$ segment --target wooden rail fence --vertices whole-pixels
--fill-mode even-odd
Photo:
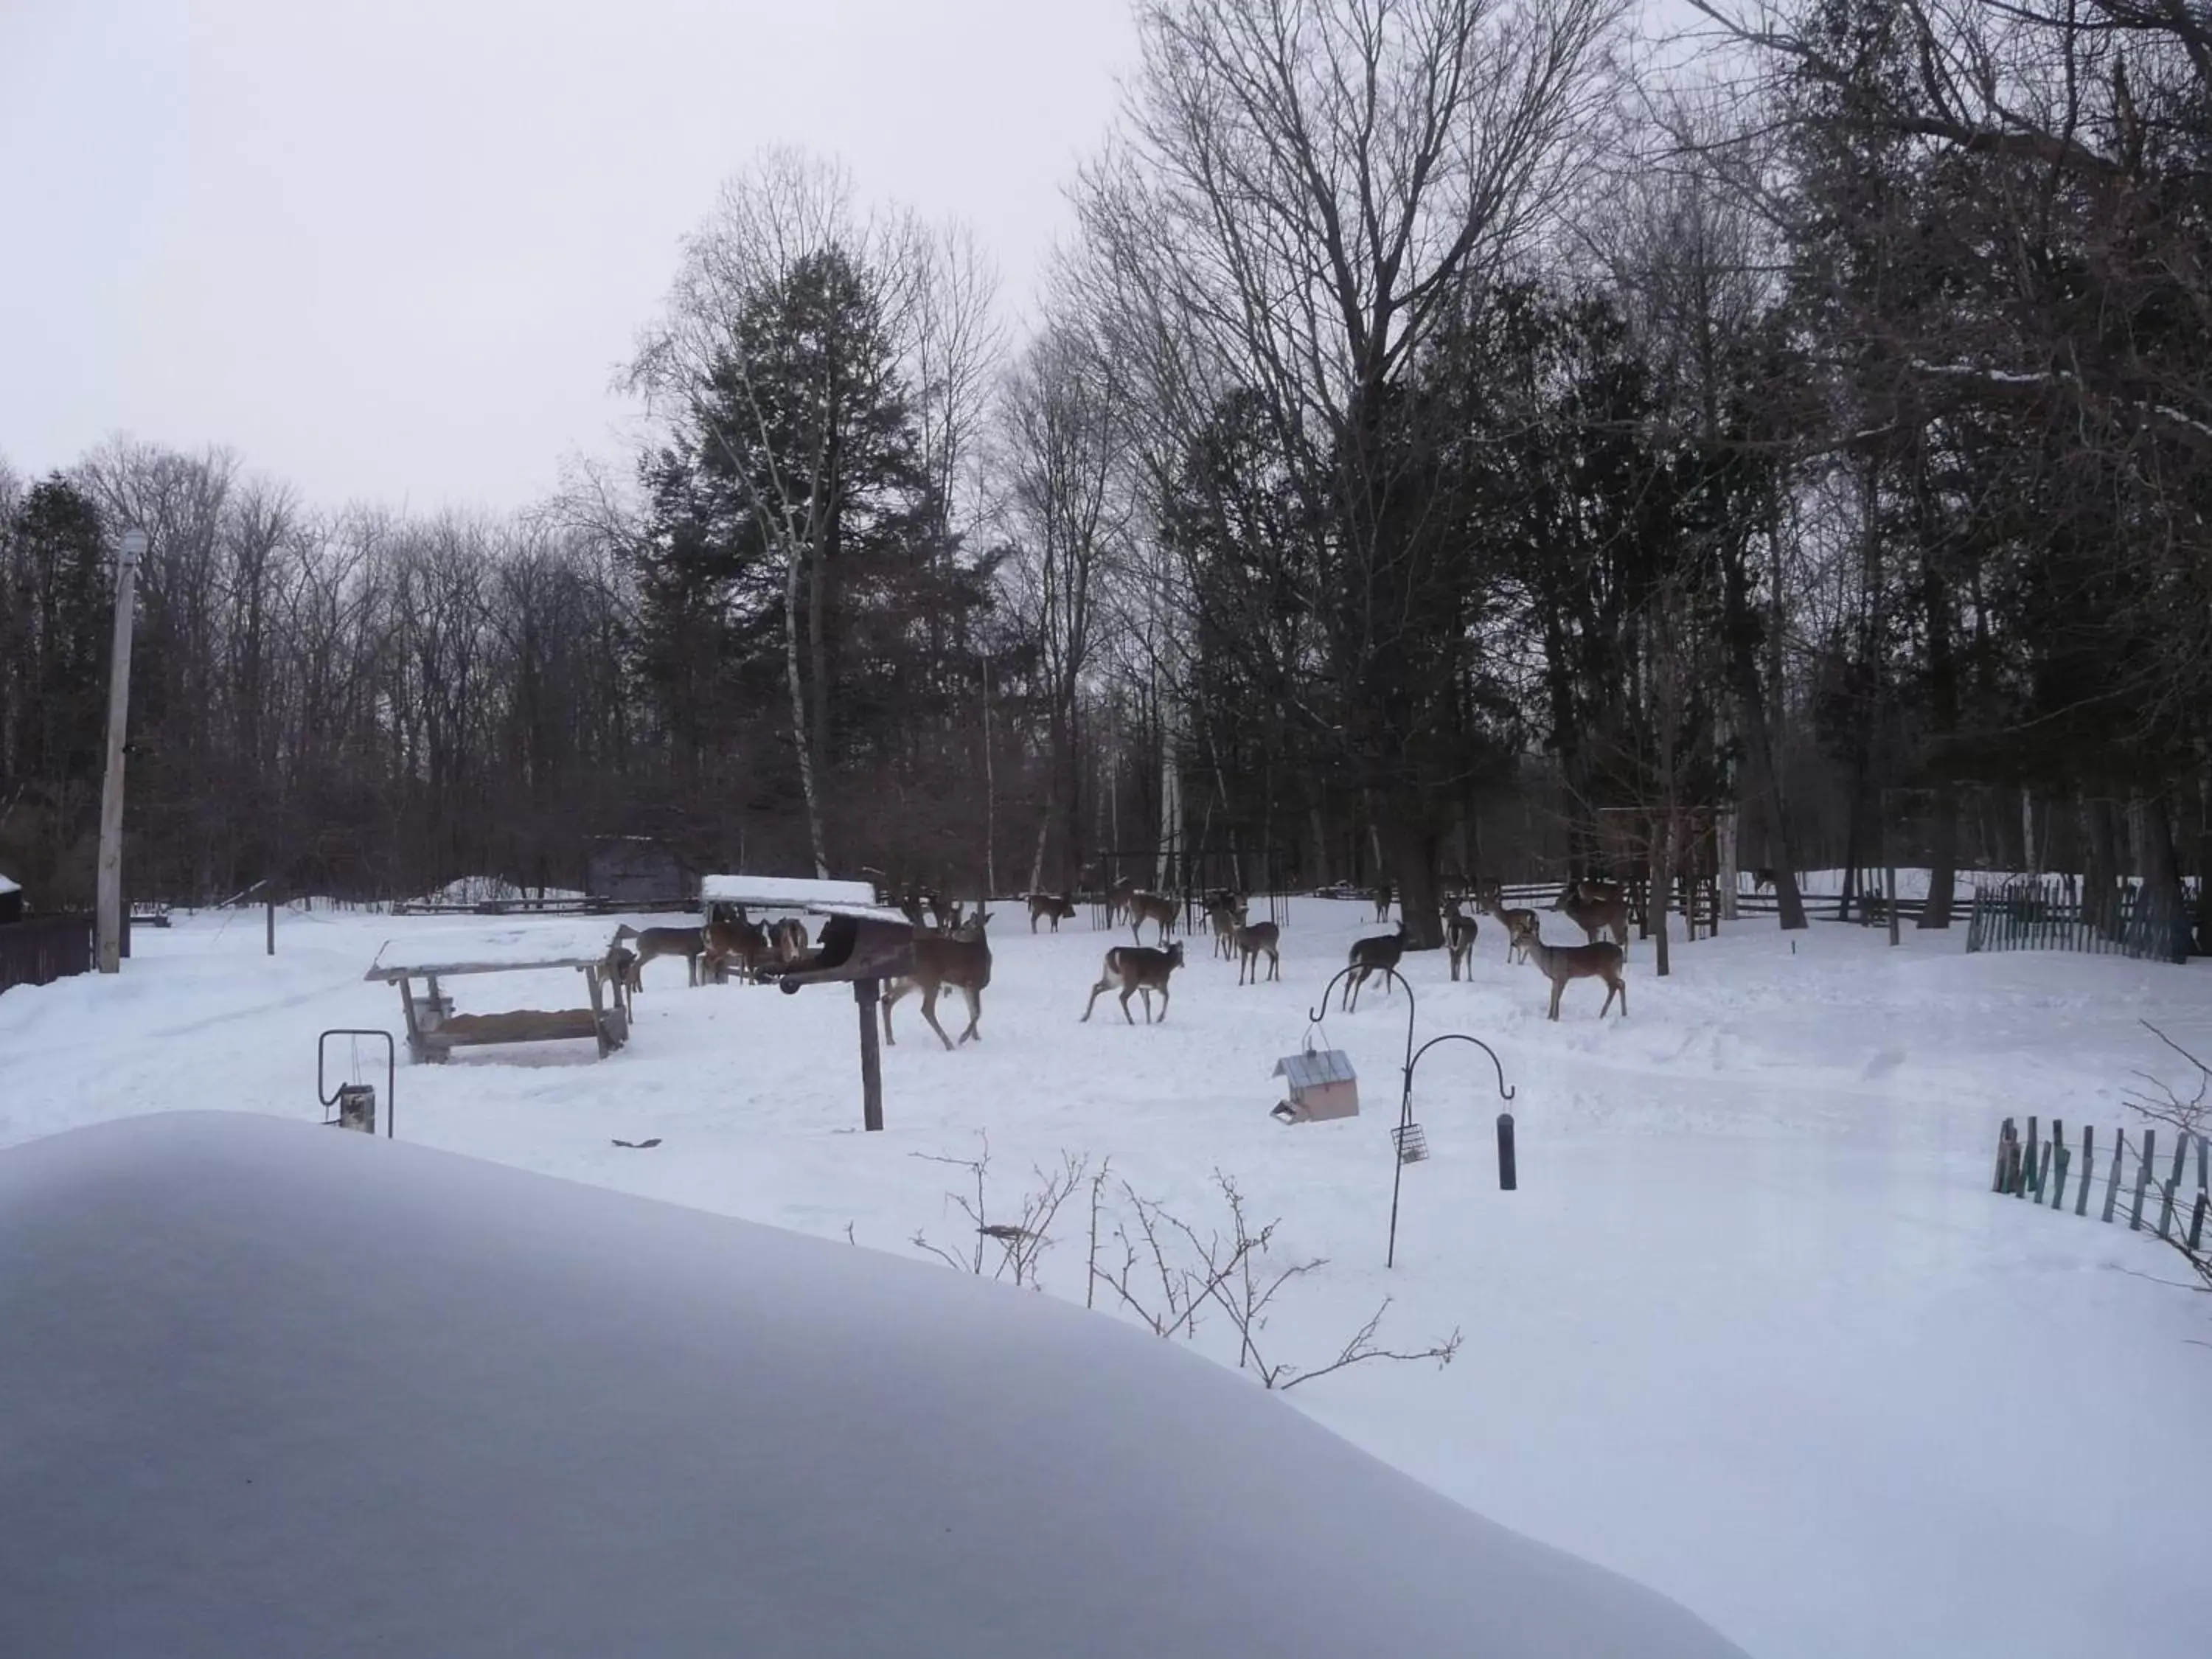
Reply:
[[[19,985],[44,986],[63,977],[88,972],[94,965],[93,915],[64,913],[34,916],[0,927],[0,993]]]

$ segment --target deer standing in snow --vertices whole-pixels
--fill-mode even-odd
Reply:
[[[1279,948],[1279,930],[1275,923],[1269,921],[1239,927],[1234,937],[1234,943],[1239,957],[1239,985],[1249,982],[1258,983],[1257,958],[1264,952],[1270,963],[1268,979],[1279,981],[1281,976]]]
[[[1467,966],[1478,934],[1478,926],[1474,918],[1463,915],[1461,899],[1454,896],[1444,902],[1444,927],[1445,943],[1449,956],[1451,979],[1455,982],[1461,978],[1462,968]]]
[[[1527,959],[1549,980],[1551,987],[1548,1018],[1557,1022],[1563,989],[1569,982],[1583,978],[1603,978],[1609,989],[1601,1012],[1601,1020],[1619,996],[1624,1018],[1627,1012],[1625,984],[1622,976],[1625,953],[1620,945],[1610,942],[1591,942],[1578,945],[1554,947],[1543,944],[1538,927],[1534,921],[1516,929],[1516,941],[1522,946]]]

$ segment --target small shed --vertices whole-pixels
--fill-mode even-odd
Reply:
[[[25,910],[25,898],[21,886],[3,872],[0,872],[0,925],[21,921]]]
[[[657,839],[645,836],[611,836],[596,838],[586,845],[586,890],[591,896],[623,904],[679,903],[690,898],[698,888],[696,874],[671,847]]]
[[[1359,1111],[1356,1075],[1347,1054],[1335,1050],[1308,1051],[1280,1059],[1273,1074],[1287,1079],[1290,1097],[1273,1108],[1272,1115],[1290,1124],[1356,1116]]]

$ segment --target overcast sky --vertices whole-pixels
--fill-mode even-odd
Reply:
[[[966,220],[1000,262],[1010,313],[1022,309],[1043,253],[1071,224],[1062,189],[1105,133],[1135,49],[1127,0],[0,0],[0,459],[33,475],[64,465],[113,433],[188,448],[222,443],[316,501],[514,507],[550,490],[567,455],[619,456],[630,406],[607,383],[674,271],[677,240],[707,214],[718,182],[766,143],[796,143],[847,161],[860,195]]]

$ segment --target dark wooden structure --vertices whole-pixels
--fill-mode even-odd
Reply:
[[[89,971],[94,964],[94,916],[89,913],[65,913],[27,917],[0,926],[0,993],[20,985],[43,986],[65,977]]]
[[[606,836],[588,842],[586,852],[586,889],[593,897],[618,906],[672,904],[696,897],[700,890],[700,876],[672,848],[660,841],[644,836]]]

